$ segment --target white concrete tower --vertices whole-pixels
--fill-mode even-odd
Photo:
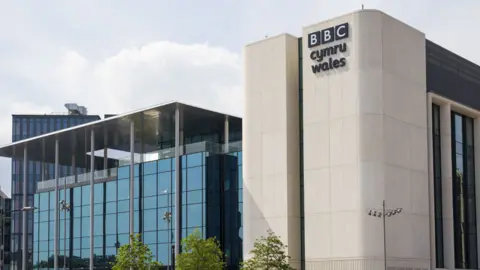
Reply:
[[[401,215],[386,219],[386,230],[388,267],[394,269],[429,269],[430,250],[428,180],[425,37],[423,33],[381,12],[373,10],[363,10],[304,28],[303,33],[303,102],[305,213],[305,254],[307,269],[353,269],[376,270],[384,269],[384,255],[382,220],[366,215],[369,208],[381,208],[384,199],[388,208],[403,208]],[[324,38],[327,43],[332,38],[332,42],[309,48],[309,34],[320,31],[319,35],[310,39]],[[326,66],[330,65],[330,70],[314,73],[311,66],[318,64],[317,50]],[[345,62],[345,67],[338,63],[336,69],[334,61]],[[345,27],[348,22],[348,37],[342,38],[347,33]],[[336,45],[347,46],[342,51]]]

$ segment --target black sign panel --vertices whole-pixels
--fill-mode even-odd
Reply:
[[[344,23],[333,27],[328,28],[308,34],[308,47],[311,48],[319,45],[331,43],[331,42],[341,40],[349,37],[349,23]]]
[[[327,71],[344,67],[348,63],[344,55],[347,51],[347,42],[341,42],[330,44],[330,43],[348,38],[349,36],[349,24],[346,23],[341,24],[308,34],[308,48],[311,48],[310,57],[316,63],[311,66],[313,74],[321,74]],[[326,45],[319,48],[313,48],[321,45]]]

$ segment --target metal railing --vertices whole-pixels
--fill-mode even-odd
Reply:
[[[201,142],[189,144],[180,146],[180,151],[179,155],[185,155],[202,152],[207,152],[211,154],[216,154],[229,153],[234,152],[241,151],[241,141],[229,143],[228,150],[227,152],[224,144],[215,143],[206,141]],[[134,164],[141,163],[141,161],[146,162],[159,160],[169,158],[175,157],[175,147],[171,147],[152,152],[147,153],[135,156]],[[118,165],[119,167],[127,165],[130,163],[130,155],[118,159],[119,163]]]
[[[207,152],[211,154],[219,154],[236,152],[241,151],[242,147],[241,141],[229,143],[227,150],[224,144],[215,143],[206,141],[195,143],[180,146],[180,155],[185,155],[202,152]],[[136,153],[134,163],[138,165],[141,161],[146,162],[175,157],[175,148],[173,147],[138,155]],[[118,167],[109,169],[94,171],[94,181],[110,178],[118,177],[118,168],[130,164],[130,154],[129,156],[118,159]],[[70,185],[78,183],[90,182],[91,175],[90,171],[82,174],[68,176],[59,178],[59,186]],[[37,190],[50,189],[55,187],[55,179],[51,179],[43,181],[37,183]]]
[[[59,178],[59,186],[62,187],[66,184],[67,185],[71,185],[77,183],[89,182],[91,178],[91,172],[81,174],[68,176]],[[100,170],[94,172],[94,181],[96,181],[112,177],[117,177],[118,169],[116,168],[109,168],[111,169]],[[50,180],[42,181],[37,183],[37,190],[47,189],[55,187],[55,179],[48,179]]]

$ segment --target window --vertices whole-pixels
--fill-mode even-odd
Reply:
[[[144,231],[152,231],[157,230],[157,225],[156,223],[157,219],[156,214],[157,210],[155,209],[151,209],[153,210],[144,210],[143,218],[144,224],[143,223],[144,229]]]
[[[129,165],[127,166],[123,166],[118,168],[118,179],[126,179],[130,178],[130,173],[129,175],[130,170],[130,166]]]
[[[123,212],[127,212],[131,209],[130,208],[129,200],[121,200],[123,201],[118,201],[117,207],[118,205],[118,211],[119,213]]]
[[[95,216],[94,219],[94,235],[96,236],[100,236],[104,234],[103,231],[103,217],[101,216]]]
[[[107,214],[116,213],[117,211],[116,206],[118,205],[114,202],[108,202],[110,203],[106,203],[106,212]]]
[[[187,184],[186,189],[187,191],[194,190],[202,189],[202,184],[203,180],[202,177],[203,175],[202,171],[202,167],[193,167],[195,168],[191,168],[187,169]]]
[[[101,203],[103,202],[104,190],[104,183],[99,183],[94,185],[94,202],[97,203]]]
[[[94,215],[102,215],[103,213],[103,204],[95,204],[94,207]]]
[[[477,253],[476,203],[475,192],[475,175],[474,162],[473,119],[457,113],[452,112],[451,116],[452,128],[452,174],[453,195],[454,237],[455,259],[455,268],[472,269],[478,268]]]
[[[444,259],[443,236],[443,218],[442,195],[443,197],[442,188],[441,159],[441,140],[440,117],[440,106],[433,104],[432,107],[432,120],[433,148],[433,155],[434,177],[434,195],[435,217],[435,232],[436,254],[436,268],[444,268]]]
[[[192,205],[187,205],[187,226],[189,227],[193,227],[202,226],[202,216],[203,218],[202,209],[202,204],[196,204]]]
[[[144,198],[144,209],[148,209],[157,208],[157,197],[153,196],[154,197],[150,197]]]
[[[193,191],[187,192],[187,202],[188,204],[192,204],[201,203],[202,201],[203,195],[203,191],[201,190],[196,190],[198,191]]]
[[[146,244],[156,244],[157,242],[157,235],[156,231],[152,232],[145,232],[143,236],[143,242]]]
[[[143,190],[144,188],[144,195],[145,197],[157,195],[157,179],[156,174],[153,175],[148,175],[144,176],[144,185]]]
[[[106,228],[105,233],[108,235],[115,235],[117,232],[117,215],[115,214],[109,214],[105,216],[105,226]]]
[[[49,210],[49,193],[47,192],[42,192],[44,193],[40,193],[40,200],[39,211]]]
[[[172,176],[171,172],[166,172],[162,173],[159,173],[158,176],[158,195],[163,194],[167,192],[172,193],[173,191],[173,189],[171,187]]]
[[[101,236],[95,236],[94,239],[94,247],[96,248],[103,247],[103,237]]]
[[[82,237],[85,237],[90,236],[90,218],[88,217],[82,217]]]
[[[125,233],[129,233],[129,213],[127,212],[125,213],[119,213],[118,216],[118,233],[120,234]]]
[[[124,200],[129,198],[129,183],[128,179],[124,179],[122,180],[118,180],[118,200]]]
[[[172,169],[172,159],[162,159],[158,161],[158,172],[164,172],[171,171]]]
[[[117,241],[117,237],[116,234],[114,235],[107,235],[106,237],[106,241],[105,243],[107,247],[114,247]]]
[[[86,185],[88,186],[82,186],[82,205],[88,205],[90,202],[90,185]]]
[[[74,221],[73,229],[74,231],[74,235],[72,236],[76,237],[80,237],[81,235],[81,218],[75,218]]]
[[[143,164],[143,173],[144,175],[155,174],[157,173],[157,161],[152,161]]]
[[[90,207],[89,205],[85,205],[83,206],[82,207],[82,217],[89,217],[90,215]]]
[[[197,153],[193,154],[187,155],[187,165],[188,167],[192,167],[201,166],[202,164],[203,158],[203,154],[201,153]]]
[[[109,202],[116,201],[117,199],[117,182],[115,181],[111,181],[106,183],[106,201]]]

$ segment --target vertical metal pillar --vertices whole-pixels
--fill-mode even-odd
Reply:
[[[27,209],[24,207],[27,207],[27,200],[28,194],[27,195],[28,174],[28,170],[27,172],[28,165],[27,146],[25,143],[24,147],[24,151],[23,172],[23,208],[24,208],[22,212],[22,236],[23,234],[22,241],[22,269],[26,270],[27,269],[28,261],[28,242],[27,219]]]
[[[91,141],[90,152],[90,270],[93,270],[94,266],[94,186],[95,166],[95,162],[94,164],[95,158],[94,154],[95,150],[95,135],[93,127],[92,126],[91,132],[91,136],[90,143]]]
[[[72,170],[73,174],[72,175],[74,176],[74,180],[75,184],[77,181],[77,177],[76,162],[76,151],[73,155],[72,153]]]
[[[142,112],[141,117],[141,121],[140,138],[140,145],[141,149],[140,158],[140,164],[141,164],[145,161],[144,152],[145,154],[144,135],[144,116]]]
[[[42,154],[41,171],[41,180],[42,182],[45,181],[45,139],[42,139]]]
[[[63,179],[64,184],[63,187],[63,198],[64,202],[61,210],[62,210],[64,214],[63,231],[63,235],[64,239],[63,244],[63,269],[65,270],[66,268],[66,260],[67,262],[66,255],[66,248],[67,242],[66,237],[67,227],[66,229],[67,213],[67,208],[65,207],[68,203],[66,199],[66,183],[67,179],[65,176]]]
[[[106,127],[104,130],[104,145],[103,162],[103,170],[109,169],[108,168],[108,135]],[[104,176],[108,177],[109,176],[107,171],[105,171],[106,175]]]
[[[225,118],[224,129],[224,153],[229,153],[229,120],[228,116],[226,114]]]
[[[130,234],[133,235],[134,233],[134,165],[135,143],[135,126],[133,118],[130,123],[130,194],[129,198],[130,206],[130,215],[129,219],[130,223]],[[131,239],[129,243],[132,243]]]
[[[175,255],[178,255],[180,253],[181,237],[181,207],[182,209],[181,200],[181,180],[180,157],[180,113],[177,105],[175,112]]]
[[[55,139],[55,202],[55,216],[54,225],[55,229],[54,238],[54,269],[58,269],[58,265],[59,241],[58,242],[59,234],[59,140],[57,136]]]

